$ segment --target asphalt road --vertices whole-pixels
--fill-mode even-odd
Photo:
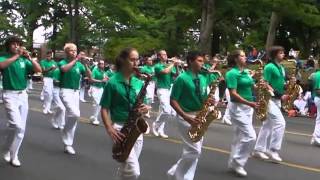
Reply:
[[[117,164],[111,157],[111,148],[112,144],[103,126],[95,126],[88,124],[88,118],[90,114],[91,107],[90,103],[81,103],[81,118],[77,128],[74,147],[77,152],[76,156],[71,156],[64,153],[59,131],[52,128],[49,122],[51,116],[42,114],[41,103],[39,97],[41,86],[35,84],[35,89],[30,92],[29,99],[30,110],[25,138],[20,152],[21,168],[16,168],[12,167],[0,159],[0,180],[110,180],[114,179],[116,170]],[[320,147],[311,146],[310,141],[314,126],[314,119],[298,117],[300,118],[286,118],[287,122],[286,133],[281,154],[284,162],[280,164],[276,164],[269,162],[265,162],[252,158],[250,158],[245,168],[248,173],[247,180],[316,180],[320,179]],[[158,138],[148,134],[144,138],[144,144],[142,153],[140,157],[141,173],[140,180],[162,180],[166,179],[166,172],[179,158],[182,150],[181,143],[176,129],[176,125],[174,121],[170,121],[166,127],[169,139]],[[196,171],[195,180],[225,179],[227,180],[240,179],[228,171],[227,164],[232,136],[232,127],[222,124],[217,121],[212,124],[206,134],[202,154]],[[6,118],[3,105],[0,105],[0,122],[5,122]],[[149,121],[151,123],[157,114],[157,109],[155,108]],[[254,123],[257,128],[261,125],[258,121]]]

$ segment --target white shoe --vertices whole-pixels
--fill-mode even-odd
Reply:
[[[48,111],[45,109],[43,109],[43,114],[48,114]]]
[[[53,123],[52,126],[54,129],[59,129],[59,126],[58,125]]]
[[[269,157],[272,162],[277,163],[282,162],[282,159],[277,152],[272,151],[268,151],[270,152],[266,153]]]
[[[65,146],[65,151],[64,152],[71,155],[75,155],[76,153],[73,147],[71,146]]]
[[[258,151],[254,151],[252,154],[252,156],[258,158],[262,160],[269,160],[269,158],[264,152]]]
[[[222,122],[223,124],[232,125],[232,122],[228,119],[223,117],[222,120]]]
[[[81,102],[86,103],[87,101],[83,99],[80,99]]]
[[[91,122],[93,125],[99,125],[101,123],[96,119]]]
[[[158,137],[159,135],[159,133],[156,127],[154,126],[156,126],[155,123],[156,122],[153,122],[152,127],[152,131],[154,135],[154,136]]]
[[[10,152],[6,152],[8,153],[5,153],[3,157],[5,161],[9,163],[11,161],[11,157]]]
[[[242,177],[246,177],[247,175],[247,173],[243,167],[239,166],[235,167],[232,167],[232,169],[238,176]]]
[[[48,114],[52,114],[54,113],[50,110],[47,110]]]
[[[43,101],[44,101],[44,97],[42,96],[40,96],[40,100]]]
[[[313,136],[310,142],[310,144],[316,146],[320,146],[320,143],[315,140]]]
[[[161,132],[159,133],[160,137],[165,138],[165,139],[168,138],[168,134],[167,136],[164,132]]]
[[[12,158],[11,165],[15,167],[20,167],[21,165],[21,163],[17,157],[13,159]]]
[[[148,135],[150,132],[150,127],[149,125],[145,133],[144,134]]]

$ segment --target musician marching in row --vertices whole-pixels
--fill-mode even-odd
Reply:
[[[107,84],[104,90],[102,98],[100,103],[101,107],[101,113],[104,124],[107,132],[110,136],[112,140],[115,144],[123,142],[125,138],[131,138],[129,137],[125,137],[120,131],[124,124],[128,123],[129,113],[136,101],[137,96],[144,83],[141,80],[134,76],[134,67],[137,66],[137,61],[139,57],[137,50],[133,48],[127,48],[122,50],[119,55],[116,59],[116,67],[118,72],[114,74]],[[140,175],[140,166],[138,160],[142,149],[143,143],[143,137],[141,134],[134,143],[134,145],[128,157],[125,161],[120,163],[120,166],[117,173],[120,179],[127,180],[132,180],[137,179]],[[149,108],[145,105],[141,105],[138,110],[142,112],[147,112]]]
[[[275,162],[281,162],[282,160],[279,154],[281,147],[285,131],[285,125],[286,123],[281,111],[281,100],[285,101],[288,100],[288,95],[284,95],[285,89],[285,71],[284,67],[280,63],[284,58],[284,48],[279,46],[274,46],[269,49],[269,54],[271,61],[264,68],[263,76],[265,81],[269,84],[270,89],[272,89],[274,95],[268,103],[267,112],[267,119],[263,123],[260,129],[255,148],[253,155],[263,160],[271,160]]]
[[[17,167],[22,166],[18,156],[21,145],[24,137],[29,106],[28,101],[28,95],[26,91],[27,85],[27,75],[33,72],[41,72],[41,68],[37,61],[33,60],[30,56],[28,52],[22,48],[22,42],[20,38],[14,37],[8,37],[5,43],[6,53],[0,57],[0,68],[2,72],[3,80],[3,101],[5,106],[6,112],[8,118],[8,122],[6,132],[6,142],[4,146],[5,150],[4,159],[12,165]]]
[[[252,124],[253,116],[254,109],[258,107],[258,105],[253,99],[252,89],[254,85],[254,81],[251,76],[249,72],[245,67],[246,63],[246,58],[245,53],[241,50],[236,50],[228,56],[228,66],[232,68],[226,73],[226,79],[227,87],[229,90],[231,99],[229,112],[234,130],[234,135],[233,140],[231,146],[231,151],[228,163],[228,167],[233,171],[240,176],[247,176],[247,172],[245,171],[244,167],[253,149],[256,138],[256,134]]]

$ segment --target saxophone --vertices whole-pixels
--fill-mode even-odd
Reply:
[[[266,120],[268,108],[269,101],[273,95],[273,91],[272,93],[265,85],[265,82],[263,78],[263,62],[260,60],[256,60],[256,62],[259,62],[259,66],[257,75],[257,79],[256,88],[257,88],[256,95],[256,100],[259,104],[259,108],[256,111],[256,119],[262,121]]]
[[[300,87],[296,82],[295,74],[296,68],[293,68],[293,72],[290,73],[290,78],[286,88],[285,94],[289,95],[289,99],[287,101],[283,101],[282,103],[282,107],[285,112],[289,112],[288,111],[293,109],[294,105],[294,100],[297,99],[300,93]],[[294,67],[296,67],[297,62],[295,61],[297,60],[287,60],[294,63]]]
[[[148,127],[148,126],[147,122],[143,118],[142,113],[138,112],[138,108],[143,104],[143,101],[146,95],[146,90],[148,85],[152,78],[150,75],[144,74],[146,78],[144,84],[137,97],[134,106],[130,109],[128,117],[128,120],[124,125],[120,131],[121,133],[125,135],[125,137],[121,143],[115,143],[112,148],[112,152],[113,154],[112,156],[116,161],[121,162],[125,162],[127,159],[137,139],[141,134],[146,132]],[[142,74],[144,73],[138,73],[138,74]]]
[[[191,126],[191,127],[188,132],[189,138],[190,138],[192,142],[196,143],[196,142],[200,141],[204,134],[207,130],[211,122],[216,119],[220,119],[218,118],[221,117],[221,112],[218,110],[217,110],[215,106],[211,106],[211,101],[210,103],[209,97],[213,97],[215,93],[217,86],[218,82],[216,81],[215,81],[210,85],[210,89],[207,100],[205,101],[202,109],[196,114],[196,118],[201,120],[199,124],[196,126]]]

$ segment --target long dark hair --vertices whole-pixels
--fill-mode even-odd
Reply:
[[[122,69],[123,65],[127,62],[125,61],[128,61],[129,56],[132,51],[136,51],[136,49],[131,47],[126,47],[128,48],[123,49],[119,54],[116,59],[115,65],[117,70],[118,70]]]
[[[243,50],[239,49],[235,50],[227,57],[227,59],[228,67],[232,67],[236,66],[236,60],[239,56]]]

